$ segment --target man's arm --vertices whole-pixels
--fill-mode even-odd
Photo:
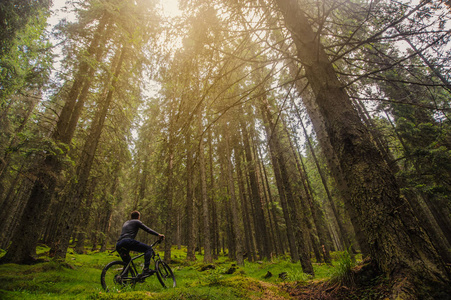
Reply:
[[[163,237],[165,236],[161,234],[160,234],[152,229],[148,227],[144,224],[141,222],[140,221],[140,225],[139,227],[148,233],[156,236]]]

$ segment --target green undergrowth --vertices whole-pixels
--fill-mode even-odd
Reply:
[[[338,283],[349,286],[354,286],[354,279],[352,269],[355,267],[356,263],[352,258],[350,252],[346,251],[339,254],[337,259],[335,263],[335,267],[331,274],[330,282],[333,284]]]
[[[204,264],[202,256],[198,255],[195,262],[185,261],[186,249],[173,249],[171,265],[177,280],[177,288],[163,289],[155,276],[148,278],[145,283],[139,283],[134,286],[108,293],[104,292],[100,284],[100,275],[103,268],[109,261],[120,260],[117,253],[103,252],[105,253],[89,252],[79,255],[70,251],[65,263],[52,262],[45,255],[49,248],[41,247],[37,250],[40,258],[48,261],[32,265],[26,265],[6,264],[0,265],[0,299],[289,299],[288,293],[282,288],[283,283],[290,282],[297,282],[306,283],[312,280],[319,280],[329,278],[333,271],[333,267],[323,264],[314,264],[315,274],[314,278],[303,273],[300,264],[294,264],[286,259],[277,258],[270,261],[246,262],[244,267],[238,266],[226,256],[222,256],[212,264]],[[4,254],[3,250],[0,255]]]

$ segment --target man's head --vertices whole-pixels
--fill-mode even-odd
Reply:
[[[131,212],[131,219],[140,219],[140,212],[135,210],[136,211]]]

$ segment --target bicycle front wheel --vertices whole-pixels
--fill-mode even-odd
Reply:
[[[156,271],[158,279],[164,288],[165,287],[176,287],[176,280],[174,275],[171,269],[164,261],[158,260],[156,263]]]
[[[102,270],[101,277],[101,284],[104,290],[107,292],[118,290],[130,284],[134,283],[135,272],[131,269],[125,271],[126,264],[122,261],[114,261],[104,266],[106,267]]]

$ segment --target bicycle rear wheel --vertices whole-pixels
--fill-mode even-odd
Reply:
[[[156,263],[156,271],[158,279],[164,288],[165,287],[176,287],[176,280],[174,275],[171,269],[164,261],[158,260]]]
[[[101,284],[104,290],[107,292],[118,290],[126,286],[134,283],[134,278],[136,275],[134,271],[130,268],[126,273],[124,269],[127,264],[122,261],[114,261],[104,266],[106,267],[102,270],[101,277]]]

